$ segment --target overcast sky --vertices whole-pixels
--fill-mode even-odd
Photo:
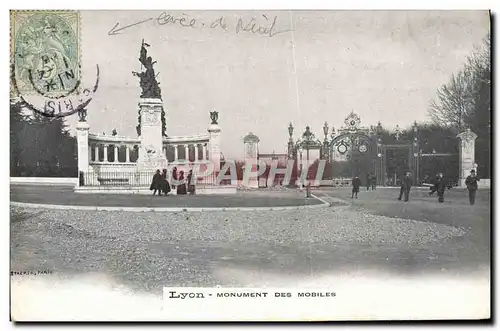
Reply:
[[[288,137],[287,127],[290,120],[297,130],[303,131],[306,125],[310,125],[317,136],[322,138],[322,126],[325,121],[338,128],[351,111],[357,112],[363,125],[374,125],[380,120],[386,127],[405,126],[414,120],[426,122],[428,105],[437,88],[462,66],[467,57],[490,29],[489,14],[485,11],[254,11],[171,11],[172,16],[196,18],[196,27],[182,27],[178,22],[161,25],[152,20],[130,27],[110,36],[108,32],[119,22],[118,28],[161,15],[162,11],[82,11],[81,16],[81,46],[84,84],[91,85],[95,79],[95,65],[99,64],[101,71],[100,87],[88,110],[88,119],[92,132],[110,134],[115,127],[120,135],[136,136],[137,114],[140,91],[138,79],[130,72],[141,70],[138,58],[142,38],[152,46],[147,51],[157,62],[156,66],[167,117],[167,132],[169,136],[205,133],[210,122],[209,111],[217,109],[222,133],[221,149],[226,158],[243,158],[243,136],[251,131],[261,138],[259,148],[262,153],[285,153]],[[242,31],[236,32],[240,16],[246,25],[253,18],[266,27],[276,18],[273,37]],[[226,29],[209,26],[220,17],[225,17]],[[73,127],[77,120],[75,116],[67,121]]]

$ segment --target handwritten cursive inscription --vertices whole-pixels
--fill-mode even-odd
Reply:
[[[226,17],[221,16],[206,25],[203,21],[184,13],[177,15],[167,12],[162,12],[157,18],[149,18],[126,25],[120,26],[120,22],[117,22],[108,33],[108,35],[119,35],[127,29],[151,21],[160,26],[175,25],[186,28],[201,28],[206,26],[211,29],[221,29],[227,32],[231,27],[230,21]],[[241,17],[238,18],[233,26],[235,33],[238,34],[244,32],[271,37],[287,32],[292,31],[291,29],[279,30],[276,28],[278,16],[274,16],[271,21],[265,14],[261,14],[265,21],[260,23],[255,16],[248,21]]]
[[[183,27],[197,28],[197,20],[183,13],[181,17],[176,17],[171,14],[167,12],[162,12],[156,19],[157,24],[161,25],[170,24],[177,24]]]
[[[225,18],[223,17],[219,17],[210,24],[210,28],[214,29],[219,27],[220,28],[224,29],[222,30],[227,30],[227,23]]]
[[[270,37],[272,37],[278,34],[291,31],[292,30],[287,30],[275,31],[275,27],[277,19],[277,16],[275,16],[271,24],[262,25],[258,23],[255,17],[251,19],[248,23],[245,24],[243,18],[240,17],[237,22],[236,29],[236,34],[242,31],[254,33],[254,34],[267,35]],[[268,23],[269,20],[267,16],[263,14],[263,16]]]

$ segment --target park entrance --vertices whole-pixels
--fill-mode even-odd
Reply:
[[[258,159],[269,165],[277,161],[281,169],[287,166],[289,160],[295,161],[290,185],[302,186],[305,179],[313,186],[325,185],[332,186],[350,186],[351,179],[355,176],[359,176],[364,185],[367,180],[367,175],[375,176],[377,185],[382,186],[392,186],[400,184],[400,180],[407,171],[412,174],[415,185],[419,185],[425,180],[439,172],[446,173],[448,178],[455,181],[463,181],[466,176],[466,172],[475,167],[473,160],[473,142],[475,138],[474,134],[467,131],[449,139],[460,138],[460,158],[457,158],[458,153],[440,153],[431,148],[432,153],[427,152],[435,143],[429,145],[430,129],[426,127],[419,128],[416,122],[408,129],[401,131],[397,125],[391,133],[384,129],[379,121],[376,126],[362,126],[360,117],[352,111],[344,120],[344,124],[336,131],[334,127],[330,129],[326,121],[323,127],[323,139],[315,137],[311,127],[307,126],[297,139],[293,137],[295,129],[290,122],[288,129],[289,137],[287,154],[269,154],[257,153],[252,145],[258,143],[258,138],[251,134],[246,137],[247,159]],[[265,182],[268,170],[259,179],[254,187],[273,186],[278,184],[282,178],[278,175],[273,183]],[[325,165],[322,177],[318,177],[320,161],[324,161]],[[319,151],[319,158],[311,159],[310,151]],[[300,178],[303,168],[309,169],[307,174]],[[421,149],[420,139],[423,139],[423,149]],[[446,151],[450,149],[446,147],[439,147]]]
[[[344,120],[344,125],[336,131],[334,127],[330,130],[327,122],[323,125],[324,140],[316,139],[309,126],[298,140],[294,142],[293,135],[294,128],[291,123],[289,127],[288,157],[297,160],[298,173],[300,173],[300,166],[304,164],[303,151],[320,150],[320,160],[327,161],[321,184],[339,186],[350,185],[350,180],[355,176],[359,176],[364,184],[367,180],[368,175],[375,176],[377,185],[398,185],[398,180],[405,172],[410,171],[418,183],[419,152],[418,131],[416,123],[406,135],[405,139],[401,139],[402,134],[397,126],[390,138],[383,130],[380,122],[375,126],[362,126],[360,117],[352,111]],[[312,164],[307,178],[315,178],[315,166],[317,162],[309,159],[306,154],[306,164]]]

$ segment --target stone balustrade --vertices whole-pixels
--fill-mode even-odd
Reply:
[[[89,164],[96,170],[117,170],[134,167],[139,156],[140,139],[121,136],[116,136],[101,134],[88,134],[89,154]],[[169,162],[183,160],[189,162],[195,162],[209,160],[209,139],[208,135],[194,135],[190,136],[163,137],[163,152]]]
[[[192,162],[203,160],[209,160],[209,135],[193,135],[189,136],[163,137],[163,152],[166,156],[169,162],[173,162],[179,160],[184,160]]]
[[[138,138],[132,138],[120,136],[113,136],[94,134],[89,134],[89,164],[92,165],[115,164],[113,165],[121,164],[128,165],[137,163],[138,153],[140,142]]]

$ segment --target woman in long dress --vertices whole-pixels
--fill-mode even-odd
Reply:
[[[178,178],[178,176],[177,167],[174,167],[172,171],[172,189],[176,189]]]
[[[177,190],[177,194],[180,195],[184,195],[187,193],[185,180],[184,177],[184,172],[180,170],[179,174]]]
[[[165,169],[163,169],[162,174],[162,190],[165,195],[167,195],[171,190],[170,185],[167,179],[167,170]]]

